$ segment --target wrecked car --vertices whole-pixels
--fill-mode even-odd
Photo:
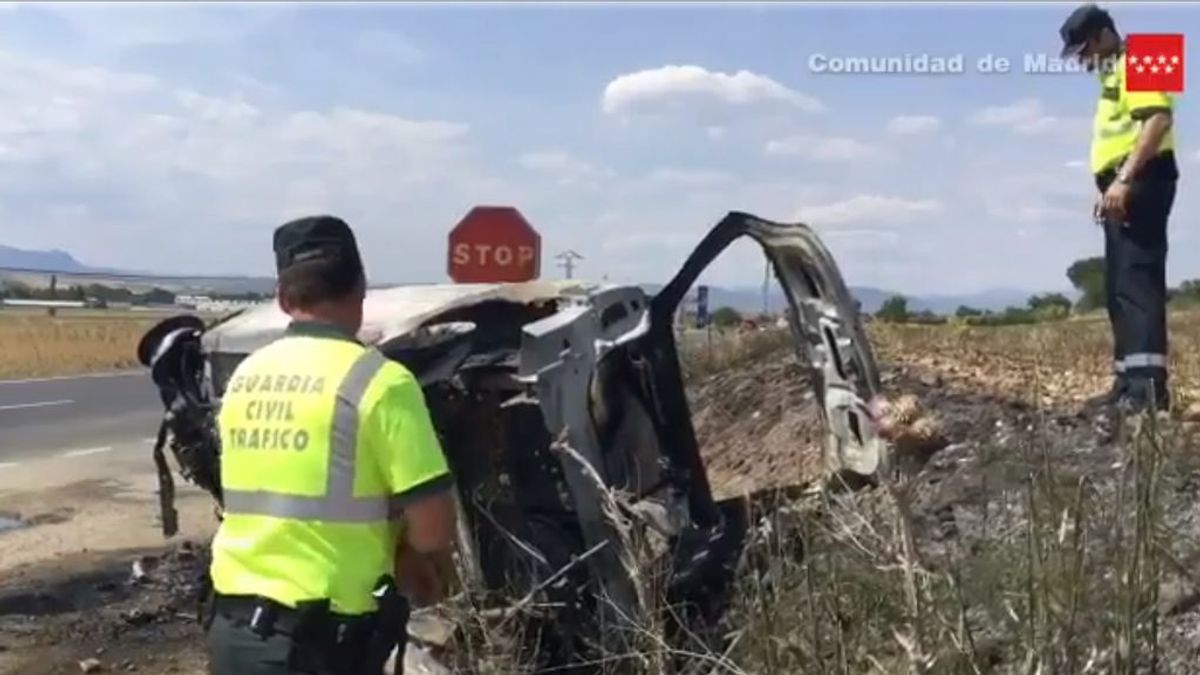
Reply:
[[[775,222],[732,211],[706,235],[668,284],[652,295],[637,286],[587,283],[573,280],[498,284],[412,285],[369,290],[360,339],[408,367],[421,383],[455,477],[461,522],[458,552],[465,590],[501,609],[538,594],[545,612],[528,646],[538,669],[581,668],[599,643],[612,654],[629,633],[610,629],[648,612],[638,572],[629,566],[629,539],[613,514],[614,494],[622,495],[616,510],[650,524],[665,543],[655,564],[663,570],[669,635],[718,635],[751,521],[741,500],[715,501],[692,425],[676,339],[676,312],[703,271],[733,242],[747,236],[761,246],[788,300],[787,314],[798,357],[807,367],[828,427],[828,458],[832,469],[869,478],[887,466],[887,447],[869,424],[868,403],[879,393],[879,376],[854,303],[830,253],[807,225]],[[281,336],[289,320],[274,303],[264,303],[208,325],[189,315],[168,319],[147,333],[138,352],[162,394],[165,412],[154,455],[160,474],[164,533],[174,534],[173,485],[165,451],[174,457],[178,472],[220,501],[220,448],[214,420],[226,382],[243,357]]]

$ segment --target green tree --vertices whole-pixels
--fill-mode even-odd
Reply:
[[[155,287],[151,290],[143,294],[136,296],[135,301],[141,304],[173,304],[175,301],[175,294],[160,288]]]
[[[1066,274],[1073,286],[1083,294],[1076,306],[1082,311],[1088,311],[1104,307],[1106,303],[1105,281],[1106,279],[1104,257],[1092,257],[1075,261],[1068,269]]]
[[[955,312],[955,316],[961,318],[982,316],[984,313],[983,311],[975,308],[963,305],[960,305]]]
[[[1002,314],[1003,323],[1010,324],[1033,323],[1036,319],[1034,312],[1030,309],[1025,307],[1008,306]]]
[[[910,313],[908,307],[908,301],[906,297],[899,295],[895,295],[890,297],[884,301],[881,307],[876,314],[876,317],[884,321],[897,322],[903,322],[909,319]]]
[[[947,322],[947,318],[928,309],[922,311],[908,316],[907,321],[914,323],[927,324],[942,324]]]
[[[1169,289],[1168,294],[1169,299],[1172,303],[1182,305],[1189,305],[1200,304],[1200,279],[1184,280],[1178,287]]]
[[[711,316],[711,322],[718,327],[723,328],[737,325],[742,321],[742,317],[740,313],[732,307],[722,306],[714,311]]]
[[[1058,308],[1068,312],[1072,306],[1071,300],[1061,293],[1049,293],[1045,294],[1032,296],[1028,299],[1028,308],[1035,311],[1042,310],[1052,310]]]
[[[33,290],[26,284],[19,281],[8,281],[6,285],[9,298],[16,299],[33,299]]]

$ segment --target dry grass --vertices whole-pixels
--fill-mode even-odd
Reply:
[[[87,315],[51,317],[46,315],[0,312],[0,378],[43,377],[111,371],[137,366],[136,346],[143,333],[161,317],[153,316],[121,316]]]
[[[791,349],[791,334],[786,330],[771,329],[762,331],[714,331],[706,336],[697,338],[690,343],[681,343],[680,348],[683,373],[685,381],[717,372],[740,368],[762,357]]]
[[[1200,464],[1187,423],[1148,415],[1114,420],[1115,428],[1080,414],[1078,402],[1107,386],[1111,356],[1106,323],[1069,321],[1049,325],[990,327],[872,325],[868,328],[894,397],[918,383],[936,411],[956,423],[953,444],[916,473],[886,477],[876,489],[846,490],[837,485],[762,519],[745,559],[736,603],[728,619],[728,649],[693,655],[705,674],[792,674],[1183,673],[1200,671],[1200,572],[1200,519],[1195,516],[1200,498]],[[685,353],[684,376],[693,377],[790,357],[787,334],[770,332],[698,345]],[[1199,314],[1172,315],[1172,389],[1185,406],[1200,397]],[[677,653],[654,639],[655,626],[649,622],[637,655],[613,655],[613,672],[665,674]],[[630,546],[642,554],[629,561],[639,578],[648,578],[655,566],[643,546]],[[496,672],[527,672],[511,661]]]
[[[741,602],[731,620],[743,641],[732,657],[746,673],[1196,673],[1200,576],[1194,571],[1200,552],[1195,483],[1200,467],[1188,423],[1149,415],[1113,420],[1114,428],[1079,414],[1079,400],[1108,386],[1111,343],[1105,322],[1064,322],[1051,325],[996,327],[870,325],[870,333],[881,363],[920,373],[931,392],[977,402],[963,414],[1016,410],[1023,413],[996,412],[1008,427],[997,433],[991,418],[961,421],[958,449],[937,466],[910,477],[888,477],[877,490],[853,493],[833,490],[774,519],[760,551],[767,562],[742,580]],[[1171,317],[1173,391],[1182,408],[1198,400],[1200,313],[1177,313]],[[803,560],[784,554],[803,541]]]

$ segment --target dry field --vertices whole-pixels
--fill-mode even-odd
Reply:
[[[157,311],[131,311],[74,309],[58,310],[55,316],[49,315],[45,309],[6,308],[0,311],[0,378],[48,377],[113,371],[137,367],[136,346],[143,333],[157,322],[170,314]],[[206,321],[214,317],[203,315]]]
[[[0,378],[45,377],[120,370],[137,366],[136,345],[142,334],[159,319],[156,315],[110,316],[99,313],[84,315],[62,315],[54,317],[23,312],[19,313],[0,311]]]

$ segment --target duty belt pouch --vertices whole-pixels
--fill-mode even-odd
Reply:
[[[407,642],[407,626],[410,612],[410,608],[406,598],[400,594],[392,578],[385,575],[378,580],[374,594],[378,605],[378,611],[373,631],[368,639],[361,670],[361,675],[380,675],[393,650],[398,649],[396,664],[396,673],[402,672],[404,653]]]
[[[296,607],[297,616],[295,625],[290,636],[290,644],[288,654],[288,667],[299,672],[321,672],[326,669],[334,652],[334,638],[330,619],[328,599],[300,604]]]

